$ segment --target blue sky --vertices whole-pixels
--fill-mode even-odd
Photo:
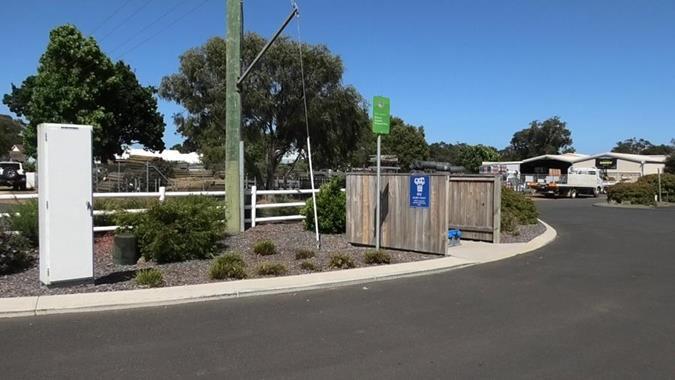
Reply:
[[[302,39],[308,42],[326,44],[345,64],[344,82],[355,86],[367,100],[378,94],[391,97],[392,112],[410,123],[425,126],[428,141],[482,143],[504,148],[515,131],[526,127],[531,120],[558,115],[569,124],[578,152],[593,153],[609,150],[616,141],[634,136],[646,138],[655,143],[668,143],[675,133],[675,1],[577,1],[573,0],[489,1],[478,0],[438,1],[300,0]],[[0,25],[4,55],[0,61],[0,92],[7,93],[12,82],[17,84],[36,70],[38,59],[47,44],[49,29],[64,23],[75,23],[86,35],[92,34],[113,59],[123,59],[133,66],[141,83],[158,86],[162,77],[177,71],[179,55],[187,49],[204,43],[209,37],[225,33],[225,0],[121,0],[99,1],[77,0],[10,0],[2,3],[3,21]],[[269,36],[290,11],[290,1],[245,0],[245,29]],[[170,117],[181,108],[160,100],[160,109],[168,125],[165,137],[168,147],[179,140]],[[292,37],[298,36],[295,24],[288,29]],[[0,105],[0,113],[8,113],[7,107]]]

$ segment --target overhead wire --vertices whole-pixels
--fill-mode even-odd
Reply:
[[[99,39],[99,43],[104,41],[106,38],[110,36],[121,27],[125,25],[127,23],[137,15],[151,3],[154,1],[152,0],[148,0],[135,10],[132,14],[128,16],[109,31],[103,37]]]
[[[98,25],[90,34],[91,35],[95,34],[99,29],[109,21],[127,5],[132,1],[128,0],[121,4],[122,5],[117,8],[110,14],[100,23]]]

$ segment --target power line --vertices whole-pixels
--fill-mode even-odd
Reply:
[[[170,8],[161,15],[155,19],[150,23],[134,34],[134,35],[112,49],[109,54],[111,54],[135,39],[144,32],[148,30],[175,10],[183,3],[179,0]]]
[[[119,55],[118,59],[120,59],[144,44],[153,39],[159,35],[165,30],[176,24],[176,23],[189,15],[201,7],[210,0],[204,0],[171,22],[164,27],[160,29],[154,34],[135,45],[131,48],[125,51]]]
[[[91,35],[95,34],[97,31],[118,13],[128,4],[132,1],[130,0],[126,0],[122,5],[117,8],[108,16],[100,23],[98,25],[90,34]]]
[[[148,6],[153,0],[149,0],[144,3],[138,8],[129,16],[125,18],[122,22],[118,24],[99,40],[99,43],[102,43],[105,39],[111,35],[130,20],[134,18],[137,14]]]

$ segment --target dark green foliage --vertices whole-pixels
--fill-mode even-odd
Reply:
[[[534,203],[530,198],[523,194],[519,193],[507,188],[502,188],[501,199],[501,231],[506,232],[515,232],[517,225],[537,224],[539,213]]]
[[[661,190],[662,200],[670,202],[675,202],[675,174],[666,173],[661,175]],[[658,194],[659,188],[659,177],[657,174],[653,174],[640,177],[637,182],[641,184],[645,184],[651,186],[654,194]]]
[[[162,116],[157,110],[157,102],[154,96],[156,91],[152,86],[145,87],[140,84],[130,66],[122,61],[113,62],[100,48],[92,37],[85,37],[74,25],[62,25],[50,31],[48,46],[40,59],[36,74],[27,77],[19,87],[13,85],[10,93],[4,96],[3,101],[11,111],[30,120],[23,132],[23,136],[26,153],[30,156],[36,155],[37,125],[43,122],[86,124],[93,125],[93,143],[94,157],[106,160],[122,152],[122,145],[139,143],[153,150],[164,150],[163,136],[164,124]]]
[[[154,288],[155,287],[161,287],[164,283],[163,276],[160,270],[154,268],[140,269],[136,274],[135,280],[138,285],[143,286]]]
[[[303,260],[315,257],[316,253],[312,250],[304,249],[300,249],[296,251],[295,258],[297,260]]]
[[[317,271],[318,269],[318,267],[311,261],[304,261],[300,263],[300,268],[307,271]]]
[[[675,152],[673,152],[666,158],[665,167],[665,172],[671,174],[675,174]]]
[[[317,207],[317,213],[319,224],[319,232],[324,233],[333,234],[344,233],[346,229],[346,196],[345,192],[341,191],[341,182],[339,178],[335,177],[322,186],[316,197]],[[305,229],[314,231],[315,230],[313,204],[311,197],[306,203],[306,206],[301,210],[301,214],[305,216]]]
[[[210,279],[225,279],[229,278],[238,279],[243,279],[247,277],[245,270],[245,263],[240,254],[231,252],[218,257],[214,261],[211,266],[209,272]]]
[[[253,248],[254,253],[258,255],[265,256],[273,255],[277,253],[275,244],[272,241],[268,240],[265,240],[261,241],[257,241]]]
[[[607,190],[607,200],[617,202],[617,203],[647,205],[656,205],[655,197],[656,192],[650,184],[643,182],[637,182],[635,183],[619,183],[609,187]]]
[[[391,123],[390,134],[382,136],[382,154],[392,155],[396,155],[398,159],[398,163],[401,168],[401,171],[405,172],[409,171],[413,161],[418,160],[424,160],[428,159],[430,151],[425,138],[424,128],[407,124],[400,117],[391,117]],[[375,154],[375,149],[372,154]]]
[[[531,122],[529,128],[524,129],[515,133],[509,146],[504,150],[502,159],[511,160],[520,160],[546,154],[556,154],[574,152],[573,143],[570,130],[566,126],[566,122],[562,121],[559,117],[555,116],[541,122],[536,120]]]
[[[140,252],[146,260],[154,260],[160,263],[210,258],[215,250],[217,242],[223,238],[224,228],[224,210],[216,200],[206,197],[188,197],[181,199],[169,199],[163,203],[159,203],[149,208],[147,212],[138,214],[122,213],[116,217],[121,230],[129,230],[137,236]]]
[[[276,263],[264,262],[259,265],[257,269],[258,275],[265,276],[270,275],[274,276],[278,276],[283,275],[287,273],[287,269],[284,265],[280,263]]]
[[[39,243],[39,229],[38,206],[37,200],[29,200],[13,207],[12,211],[9,218],[9,225],[13,231],[16,231],[30,243],[32,247],[38,247]]]
[[[651,141],[640,138],[640,140],[634,137],[632,138],[617,142],[615,146],[612,150],[612,152],[633,154],[652,155],[669,155],[675,151],[675,146],[663,144],[659,145],[654,145]]]
[[[7,155],[12,146],[18,144],[22,143],[21,133],[24,127],[20,120],[14,120],[10,115],[0,115],[0,159]]]
[[[31,265],[33,261],[33,257],[27,253],[31,250],[31,244],[27,239],[20,235],[6,233],[6,226],[0,225],[0,275],[11,274],[25,269]]]
[[[364,262],[367,264],[391,264],[391,256],[385,252],[378,250],[369,250],[364,253]]]
[[[345,269],[354,268],[355,264],[351,257],[345,254],[335,254],[330,257],[329,268],[336,269]]]

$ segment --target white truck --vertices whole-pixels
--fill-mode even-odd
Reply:
[[[528,187],[543,195],[550,197],[564,197],[575,198],[579,195],[590,195],[597,197],[601,192],[603,188],[603,182],[601,178],[599,170],[595,168],[579,168],[569,167],[567,175],[554,176],[550,176],[545,179],[541,179],[528,183]]]

